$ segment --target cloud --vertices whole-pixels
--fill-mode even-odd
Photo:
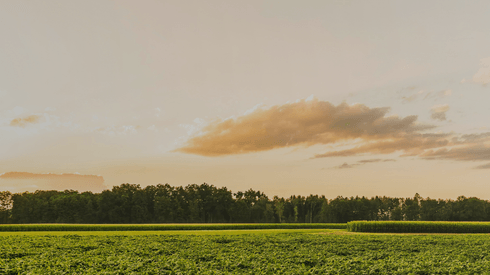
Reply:
[[[94,132],[98,132],[111,136],[120,135],[137,134],[139,129],[141,129],[141,126],[137,125],[125,125],[117,126],[113,125],[109,127],[102,127],[91,130]],[[148,128],[146,129],[153,130],[149,128]]]
[[[455,144],[469,144],[482,143],[488,141],[490,138],[490,132],[484,132],[486,133],[474,134],[468,134],[462,135],[459,137],[453,137],[452,139],[452,143]]]
[[[101,176],[91,175],[82,175],[77,173],[59,174],[42,174],[23,172],[8,172],[0,175],[0,190],[6,187],[11,186],[9,191],[18,192],[40,190],[58,190],[60,191],[68,189],[78,190],[79,192],[88,191],[99,192],[108,188],[103,184],[105,179]]]
[[[366,160],[361,160],[356,163],[352,164],[344,163],[341,165],[333,167],[335,169],[353,168],[356,166],[363,165],[368,163],[383,162],[393,162],[397,160],[391,159],[368,159]]]
[[[161,114],[161,112],[162,112],[160,108],[156,108],[155,107],[154,112],[155,117],[159,118]]]
[[[446,112],[450,109],[448,105],[446,104],[444,105],[436,105],[431,108],[431,118],[437,120],[442,120],[440,121],[446,120]]]
[[[480,60],[481,67],[478,71],[473,77],[473,81],[480,84],[485,85],[489,83],[490,83],[490,57],[486,58],[484,58]]]
[[[438,91],[438,96],[441,97],[451,96],[452,94],[452,90],[444,90],[439,92]]]
[[[403,135],[397,138],[371,142],[365,142],[365,144],[349,149],[338,151],[333,151],[322,154],[317,154],[312,158],[334,157],[347,156],[352,156],[369,153],[372,154],[390,154],[399,151],[406,153],[402,156],[413,156],[422,153],[425,149],[443,147],[449,144],[449,140],[445,139],[449,134],[442,135],[432,134],[409,134],[407,135]]]
[[[484,132],[486,133],[474,134],[469,134],[452,137],[448,144],[449,146],[435,150],[436,149],[427,150],[419,155],[421,158],[431,160],[439,159],[463,161],[490,161],[490,132]]]
[[[263,151],[299,145],[308,146],[319,144],[330,144],[342,141],[361,139],[365,141],[396,140],[408,135],[412,135],[421,131],[434,128],[435,126],[416,123],[417,116],[409,116],[402,118],[395,116],[386,116],[390,108],[370,108],[362,104],[349,105],[345,103],[335,106],[328,102],[313,99],[309,101],[302,100],[297,102],[274,106],[268,109],[257,109],[252,112],[234,119],[217,120],[206,125],[196,134],[192,135],[184,146],[174,151],[205,156],[220,156]]]
[[[424,90],[420,90],[420,91],[416,93],[409,96],[404,96],[403,95],[402,100],[404,103],[408,103],[414,101],[416,99],[425,92]],[[415,89],[414,87],[413,89]]]
[[[403,97],[402,98],[404,102],[411,102],[415,100],[417,98],[418,94],[413,94],[413,95],[406,97],[405,96]]]
[[[451,96],[453,92],[452,90],[442,90],[438,92],[431,91],[433,92],[429,92],[424,96],[423,100],[429,99],[433,99],[436,100],[442,98],[444,98],[448,96]]]
[[[339,169],[353,168],[356,164],[348,165],[350,164],[344,163],[342,165],[334,167],[334,168]]]
[[[17,118],[13,119],[10,123],[10,126],[19,127],[25,127],[29,124],[35,124],[39,122],[40,120],[40,116],[36,115],[32,115],[22,118]]]
[[[204,119],[198,118],[196,118],[192,121],[196,124],[179,124],[179,127],[184,128],[187,132],[188,135],[199,134],[201,134],[200,128],[201,130],[204,126],[206,124]]]
[[[421,154],[420,153],[420,157],[427,159],[447,159],[463,161],[479,161],[490,160],[490,147],[488,147],[483,144],[475,144],[461,147],[453,148],[443,148],[436,150],[428,150]]]
[[[262,108],[265,105],[262,103],[260,103],[256,105],[252,108],[246,111],[245,111],[244,115],[247,115],[254,112],[258,109]]]
[[[475,167],[475,169],[490,169],[490,163],[489,163]]]
[[[365,163],[382,162],[393,162],[397,160],[393,159],[368,159],[366,160],[361,160],[357,162],[361,163]]]
[[[261,108],[245,115],[224,120],[217,120],[206,124],[201,120],[194,122],[204,125],[201,129],[195,125],[192,129],[193,133],[183,146],[173,151],[206,156],[221,156],[264,151],[295,146],[306,146],[355,142],[347,149],[316,154],[311,159],[330,157],[356,156],[368,154],[388,154],[400,152],[402,156],[416,156],[426,160],[439,159],[466,161],[479,161],[490,160],[490,132],[476,134],[438,133],[424,132],[436,127],[432,125],[417,123],[417,116],[400,117],[386,115],[390,108],[370,108],[362,104],[349,105],[345,103],[335,106],[328,102],[313,99],[309,101],[302,100],[298,102],[277,105],[267,109]],[[432,107],[433,119],[445,119],[445,112],[450,109],[448,105],[440,105]],[[341,165],[336,168],[347,168],[368,163],[395,160],[367,159],[354,164]]]
[[[139,126],[127,125],[123,125],[122,128],[123,129],[122,132],[124,134],[135,134],[137,133],[137,129],[141,128]]]

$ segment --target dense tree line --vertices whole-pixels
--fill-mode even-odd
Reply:
[[[81,193],[72,190],[58,191],[41,191],[18,193],[0,192],[0,223],[229,223],[313,223],[343,223],[354,220],[463,221],[490,221],[490,202],[473,197],[469,198],[461,196],[456,200],[424,199],[417,194],[412,198],[366,197],[339,197],[329,200],[325,196],[311,195],[307,197],[301,196],[292,196],[283,199],[275,196],[271,200],[263,192],[251,190],[233,193],[225,187],[219,188],[205,183],[200,185],[194,184],[176,187],[164,184],[142,188],[136,184],[123,184],[99,193],[85,192]]]

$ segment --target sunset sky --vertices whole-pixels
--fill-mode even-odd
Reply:
[[[490,199],[490,1],[237,1],[94,1],[61,1],[2,1],[0,10],[0,191],[73,190],[98,192],[123,183],[134,183],[143,186],[165,183],[175,186],[206,183],[236,191],[260,190],[270,197],[317,194],[332,198],[339,196],[385,196],[412,197],[417,192],[423,197],[454,199],[461,195]]]

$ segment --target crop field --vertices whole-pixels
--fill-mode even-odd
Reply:
[[[88,235],[109,236],[120,235],[124,236],[137,235],[229,235],[252,234],[266,234],[289,233],[319,233],[326,232],[326,229],[241,229],[231,230],[225,229],[227,230],[167,230],[151,231],[147,230],[143,231],[74,231],[22,231],[0,232],[0,236],[13,236],[17,235],[24,236],[55,236],[76,235],[83,236]],[[335,229],[329,231],[340,231]]]
[[[315,233],[284,231],[272,233],[266,230],[250,230],[256,234],[220,234],[226,231],[215,231],[216,234],[202,234],[206,231],[194,231],[194,234],[187,234],[183,231],[172,234],[147,234],[139,235],[132,232],[118,232],[114,235],[107,232],[91,232],[92,235],[80,235],[84,232],[74,232],[62,235],[36,235],[42,232],[3,232],[10,235],[0,235],[0,274],[458,274],[481,274],[490,272],[490,238],[484,234],[438,235],[394,235],[363,233],[352,233],[345,230],[325,230],[318,232],[315,228]],[[67,232],[48,232],[58,234]]]
[[[180,230],[226,230],[277,229],[344,229],[348,226],[344,223],[266,223],[262,224],[246,223],[234,223],[232,224],[4,224],[0,224],[0,232],[5,231],[141,231]]]
[[[353,232],[367,232],[390,233],[490,233],[490,222],[452,222],[430,221],[354,221],[347,223],[347,230]]]

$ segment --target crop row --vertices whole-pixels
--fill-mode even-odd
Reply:
[[[150,231],[173,230],[222,230],[245,229],[345,229],[347,224],[325,223],[296,223],[294,224],[278,223],[276,224],[14,224],[0,225],[0,231]]]
[[[368,232],[391,233],[490,233],[490,222],[444,222],[440,221],[436,222],[428,221],[353,221],[347,223],[347,230],[353,232]]]

